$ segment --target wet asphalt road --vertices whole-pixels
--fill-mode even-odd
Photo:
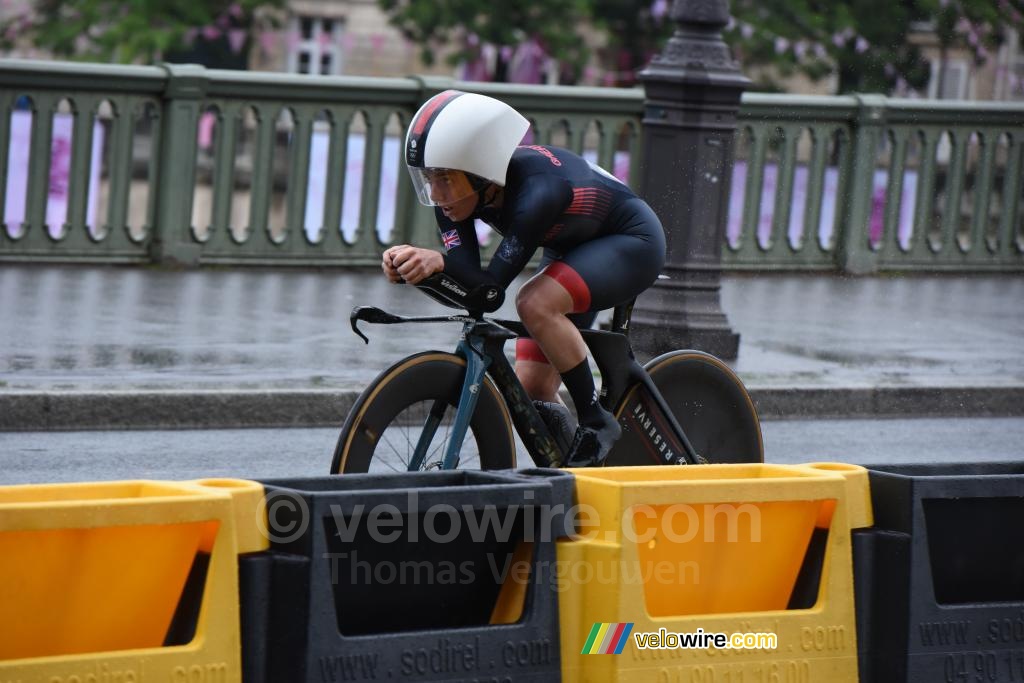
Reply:
[[[337,433],[335,429],[247,429],[243,430],[179,430],[99,432],[0,432],[0,484],[109,480],[139,478],[176,479],[219,477],[264,478],[328,474]],[[835,461],[863,464],[920,463],[945,463],[1024,460],[1024,418],[961,419],[767,421],[762,424],[767,462],[784,463]],[[530,465],[526,455],[520,455],[520,466]]]
[[[376,271],[205,270],[176,272],[140,268],[5,265],[0,271],[0,389],[56,391],[234,389],[360,389],[381,369],[409,354],[427,349],[453,350],[459,331],[452,323],[370,328],[367,346],[349,330],[348,314],[355,305],[372,304],[405,316],[448,312],[410,287],[391,285]],[[747,386],[857,387],[1020,386],[1024,378],[1024,277],[1009,275],[959,276],[854,277],[767,274],[723,276],[721,304],[741,342],[739,358],[732,364]],[[499,317],[515,317],[510,295]]]

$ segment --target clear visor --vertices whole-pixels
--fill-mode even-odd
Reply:
[[[448,206],[474,194],[476,190],[467,174],[461,171],[446,169],[408,167],[420,203],[429,206]]]

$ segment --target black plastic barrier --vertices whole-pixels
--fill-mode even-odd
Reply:
[[[572,532],[566,512],[573,504],[573,476],[549,470],[509,472],[450,471],[388,475],[357,475],[265,481],[267,522],[272,551],[242,561],[243,669],[246,683],[271,682],[384,680],[407,681],[556,681],[560,679],[560,649],[556,584],[553,579],[556,540]]]
[[[871,468],[870,481],[875,527],[854,534],[854,556],[861,680],[865,683],[909,682],[950,683],[1024,681],[1024,462],[966,465],[914,465]]]

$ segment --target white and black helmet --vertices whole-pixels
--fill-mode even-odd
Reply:
[[[429,99],[414,116],[406,137],[405,157],[419,200],[426,205],[442,205],[456,201],[474,193],[489,182],[503,187],[506,183],[508,165],[514,152],[529,128],[529,121],[505,103],[484,95],[448,90]]]

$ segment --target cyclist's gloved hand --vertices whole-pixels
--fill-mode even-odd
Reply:
[[[438,251],[403,244],[388,248],[384,253],[382,259],[382,267],[385,274],[391,282],[396,283],[408,282],[415,284],[434,273],[441,272],[445,265],[444,258]]]
[[[480,284],[474,287],[468,287],[447,273],[442,272],[431,275],[415,285],[440,303],[451,307],[480,312],[493,312],[501,306],[504,300],[505,293],[503,288],[496,284]]]
[[[399,273],[393,259],[394,248],[390,248],[382,254],[382,270],[389,281],[393,283],[404,283],[404,280]]]

